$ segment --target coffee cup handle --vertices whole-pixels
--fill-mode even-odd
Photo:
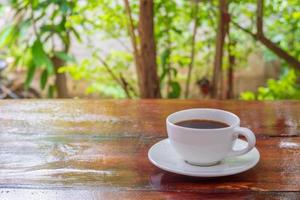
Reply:
[[[240,135],[244,136],[246,139],[248,144],[246,148],[239,150],[234,150],[232,149],[228,156],[237,156],[245,154],[254,148],[256,141],[256,139],[254,134],[250,129],[242,127],[236,127],[234,130],[235,133],[237,137]]]

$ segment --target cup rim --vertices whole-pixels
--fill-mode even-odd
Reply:
[[[203,130],[207,131],[224,130],[231,129],[235,127],[239,126],[240,122],[240,118],[235,114],[231,112],[225,110],[212,108],[192,108],[190,109],[186,109],[177,111],[167,116],[166,121],[169,125],[174,127],[176,128],[192,130],[199,130],[203,131]],[[197,110],[216,111],[223,112],[236,118],[236,122],[227,127],[222,128],[206,129],[200,129],[196,128],[184,127],[174,124],[176,123],[170,122],[170,117],[184,111],[193,111]]]

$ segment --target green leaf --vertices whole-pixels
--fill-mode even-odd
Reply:
[[[46,32],[54,32],[59,33],[63,31],[64,30],[60,27],[62,26],[56,25],[52,25],[46,24],[42,26],[41,25],[40,31],[41,29],[41,34],[45,33]]]
[[[62,60],[66,62],[69,62],[67,61],[71,62],[75,62],[75,58],[72,56],[62,51],[58,51],[60,52],[54,52],[54,55],[61,59]]]
[[[293,18],[297,20],[300,20],[300,11],[296,12],[295,11],[292,15]]]
[[[283,74],[279,80],[269,79],[267,82],[267,87],[259,87],[256,96],[254,93],[250,92],[245,92],[241,94],[241,98],[245,100],[252,100],[257,98],[259,100],[265,100],[286,99],[297,99],[299,98],[300,90],[299,84],[297,82],[297,75],[295,71],[290,69],[287,73]]]
[[[7,28],[3,29],[3,30],[0,34],[0,48],[1,48],[8,44],[13,40],[15,31],[15,27],[13,26],[8,26]]]
[[[0,15],[2,15],[4,10],[4,5],[0,4]]]
[[[163,71],[159,78],[160,80],[160,82],[162,82],[166,76],[167,72],[167,69],[163,69]]]
[[[48,71],[47,70],[43,70],[43,72],[41,76],[40,82],[40,86],[42,90],[45,88],[48,78]]]
[[[160,58],[161,60],[162,68],[166,68],[166,66],[168,62],[170,55],[170,49],[165,49],[161,54]]]
[[[71,30],[74,35],[79,42],[82,42],[81,38],[79,34],[76,29],[72,27]]]
[[[31,65],[30,64],[28,69],[26,78],[25,83],[25,88],[28,89],[32,81],[36,70],[36,67],[32,62]]]
[[[178,72],[176,68],[171,67],[169,70],[171,71],[169,72],[173,72],[173,76],[176,77]]]
[[[177,82],[173,81],[170,83],[171,89],[171,90],[168,95],[168,98],[176,98],[180,97],[181,89],[180,84]]]
[[[53,85],[49,85],[48,90],[48,98],[53,98],[54,96],[55,86]]]
[[[26,19],[28,20],[25,20],[21,22],[20,21],[19,28],[19,33],[20,37],[21,37],[27,34],[27,32],[30,27],[31,22],[30,19]]]
[[[44,50],[43,46],[40,40],[38,38],[34,43],[32,47],[32,54],[34,63],[36,66],[37,67],[46,67],[47,70],[49,74],[51,74],[55,71],[52,69],[54,69],[52,61],[50,60],[48,56]]]
[[[52,22],[53,20],[54,22],[54,20],[60,13],[61,12],[57,9],[55,10],[54,10],[50,18]]]
[[[183,31],[181,30],[176,27],[172,27],[172,30],[178,34],[182,34]]]
[[[167,69],[167,65],[169,61],[170,53],[171,52],[170,49],[168,49],[168,48],[164,50],[161,54],[160,58],[162,69],[162,74],[160,76],[160,82],[162,82],[166,76],[168,72],[169,69]]]
[[[249,91],[244,91],[246,92],[242,92],[240,95],[240,99],[245,100],[255,100],[256,98],[254,93]]]
[[[68,1],[61,1],[60,6],[59,5],[60,10],[64,13],[66,13],[70,10],[68,9],[71,9],[68,3],[66,2]]]
[[[32,6],[33,8],[37,8],[39,4],[39,0],[31,0]]]

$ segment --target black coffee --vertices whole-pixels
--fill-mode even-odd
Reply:
[[[179,126],[190,128],[203,129],[215,129],[229,127],[229,125],[225,123],[217,121],[201,119],[194,119],[190,120],[187,120],[174,123]]]

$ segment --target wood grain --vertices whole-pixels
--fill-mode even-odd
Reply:
[[[108,198],[113,199],[160,199],[195,199],[199,198],[214,199],[220,198],[227,199],[266,199],[299,199],[300,185],[300,136],[299,132],[300,116],[300,102],[294,101],[266,102],[218,101],[129,100],[121,100],[117,101],[107,100],[28,100],[24,101],[0,101],[0,188],[0,199],[18,199],[19,194],[29,195],[33,194],[32,199],[55,199],[79,199],[84,196],[88,199]],[[257,135],[257,147],[261,154],[261,160],[255,168],[241,174],[219,178],[194,178],[166,172],[152,165],[147,158],[147,151],[156,142],[167,137],[165,127],[165,119],[167,115],[178,110],[197,107],[219,108],[231,111],[240,116],[242,125],[252,129]]]
[[[300,196],[300,192],[279,192],[262,192],[224,193],[210,193],[188,192],[169,192],[147,191],[114,191],[100,190],[95,188],[93,189],[54,189],[0,189],[0,199],[7,200],[5,199],[22,200],[26,199],[35,200],[52,200],[69,199],[76,200],[91,199],[96,200],[96,199],[139,200],[153,200],[151,199],[160,200],[177,200],[188,199],[195,200],[199,199],[212,200],[232,200],[251,199],[263,200],[267,199],[278,200],[299,200]]]

